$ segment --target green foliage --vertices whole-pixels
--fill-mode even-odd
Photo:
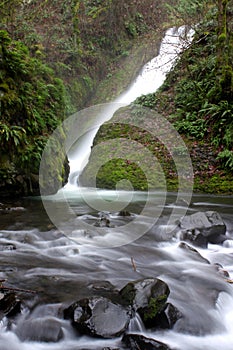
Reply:
[[[135,23],[133,22],[135,21],[126,21],[125,23],[125,27],[127,31],[132,37],[136,37],[137,35],[137,28]]]
[[[204,119],[198,118],[196,113],[187,112],[185,118],[179,119],[173,123],[178,132],[187,136],[188,135],[200,140],[204,137],[207,131],[207,127]]]
[[[49,67],[38,59],[30,56],[28,48],[21,42],[12,40],[8,34],[4,31],[0,31],[0,39],[2,56],[0,81],[1,99],[0,143],[2,152],[0,162],[3,163],[3,158],[7,155],[12,164],[14,171],[19,168],[21,173],[30,174],[30,173],[39,174],[39,169],[41,156],[49,135],[59,124],[65,118],[66,104],[66,100],[65,89],[62,81],[55,77],[53,69]],[[53,165],[53,169],[56,175],[56,169]],[[59,171],[63,168],[59,165]]]
[[[149,108],[154,109],[157,104],[158,99],[157,101],[156,95],[155,93],[151,93],[149,94],[140,96],[140,97],[135,100],[135,103]]]
[[[146,32],[148,29],[148,28],[144,20],[144,19],[143,15],[140,12],[136,12],[134,16],[126,21],[125,22],[125,26],[126,30],[130,36],[131,35],[134,38],[141,34]]]
[[[222,43],[226,41],[226,34],[225,33],[221,33],[218,37],[219,44],[220,43]]]
[[[27,144],[22,151],[19,151],[19,154],[17,158],[16,163],[18,168],[26,170],[26,172],[30,173],[37,173],[40,166],[41,157],[45,146],[47,142],[47,137],[43,136],[37,136],[35,139],[35,137],[29,142]]]
[[[233,122],[233,67],[232,63],[233,47],[233,37],[232,32],[233,24],[232,11],[227,11],[227,22],[221,23],[228,29],[224,31],[219,30],[218,8],[214,2],[209,3],[198,1],[178,1],[175,5],[170,7],[171,14],[179,21],[183,18],[183,22],[193,24],[194,18],[198,18],[198,11],[204,6],[203,13],[207,15],[199,21],[199,25],[195,29],[196,33],[191,47],[183,53],[180,59],[167,77],[164,84],[156,93],[138,98],[137,103],[154,109],[169,116],[169,120],[173,123],[177,129],[190,144],[191,155],[194,159],[195,179],[195,189],[210,192],[232,193],[232,182],[228,171],[232,172]],[[204,155],[200,146],[204,143],[208,147],[213,148],[211,153]],[[205,164],[200,160],[196,162],[199,156],[206,160]],[[174,150],[178,154],[182,154],[182,150]],[[192,148],[196,149],[192,155]],[[196,144],[200,145],[197,149]]]
[[[202,109],[200,110],[200,114],[206,116],[208,122],[212,121],[214,123],[220,124],[218,123],[224,124],[231,119],[232,114],[233,110],[233,105],[231,105],[228,101],[224,100],[222,100],[217,104],[213,104],[208,102],[207,100]]]
[[[11,125],[5,124],[2,122],[0,122],[0,145],[2,152],[13,152],[18,149],[19,146],[23,146],[26,142],[26,133],[25,129],[19,126],[15,125]]]
[[[233,151],[231,151],[227,149],[226,149],[222,151],[218,154],[217,160],[218,159],[222,162],[223,166],[232,171],[233,171]]]
[[[11,41],[9,36],[7,37],[5,32],[0,32],[0,41],[2,38],[2,53],[3,51],[1,74],[0,87],[4,92],[1,102],[2,112],[1,117],[6,120],[11,124],[17,123],[21,127],[25,128],[26,132],[30,134],[47,132],[53,130],[56,126],[59,120],[64,119],[65,113],[65,91],[63,83],[60,79],[55,78],[53,70],[40,61],[39,59],[31,58],[27,47],[21,42]]]
[[[179,0],[174,3],[170,4],[166,4],[166,6],[170,14],[170,18],[175,24],[179,23],[193,25],[200,22],[203,18],[203,14],[207,12],[209,4],[209,0]]]

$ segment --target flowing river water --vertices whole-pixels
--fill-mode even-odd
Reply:
[[[76,350],[129,349],[122,344],[121,337],[110,339],[94,338],[78,334],[74,330],[70,322],[63,317],[63,310],[73,302],[82,298],[95,295],[101,290],[108,294],[113,290],[119,290],[129,282],[145,277],[156,277],[166,282],[170,289],[169,300],[184,314],[171,330],[146,330],[138,316],[131,320],[128,330],[165,343],[172,349],[181,350],[220,350],[233,350],[233,287],[220,272],[216,264],[221,264],[229,274],[228,281],[233,277],[233,245],[230,240],[233,236],[233,196],[219,196],[194,194],[187,210],[187,214],[210,210],[217,211],[225,222],[229,239],[221,245],[209,244],[207,249],[196,248],[199,252],[181,248],[178,235],[171,235],[167,227],[171,213],[176,209],[182,208],[185,203],[177,203],[177,193],[167,193],[161,214],[155,225],[149,228],[144,235],[128,244],[105,248],[97,247],[86,242],[84,235],[83,242],[77,243],[57,229],[50,220],[40,198],[31,198],[2,202],[0,208],[0,280],[5,280],[4,286],[27,290],[28,293],[18,291],[18,295],[22,300],[21,313],[10,319],[3,317],[0,323],[0,350]],[[93,234],[97,229],[95,223],[99,223],[99,213],[90,207],[78,192],[73,179],[64,190],[77,220],[83,221],[93,227]],[[126,209],[143,222],[144,218],[140,213],[147,199],[147,193],[136,191]],[[59,211],[62,207],[63,195],[59,194],[48,198],[48,205]],[[110,222],[120,228],[129,219],[109,212]],[[162,194],[157,191],[151,194],[150,206],[159,207]],[[116,196],[115,192],[102,190],[102,194],[109,202]],[[116,237],[107,226],[104,239],[113,242]],[[121,202],[127,201],[131,194],[125,191],[121,197]],[[89,189],[85,190],[94,201],[96,194]],[[73,165],[72,173],[76,173],[77,168]],[[143,89],[142,93],[153,92]],[[150,69],[151,62],[146,69]],[[125,102],[131,102],[131,98]]]

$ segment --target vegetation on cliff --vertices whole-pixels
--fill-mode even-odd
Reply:
[[[193,2],[180,0],[172,9],[173,18],[178,18],[178,23],[188,23],[195,18],[199,19],[195,29],[195,35],[192,45],[182,55],[180,59],[169,74],[163,86],[155,93],[139,97],[135,103],[152,109],[164,116],[174,125],[185,141],[190,153],[193,165],[194,175],[194,190],[210,193],[233,193],[233,98],[233,58],[233,39],[232,30],[233,24],[232,1],[204,2],[197,1]],[[122,172],[119,166],[122,161],[113,160],[103,165],[97,176],[97,186],[113,188],[117,182],[125,178],[123,173],[128,171],[130,179],[136,189],[145,189],[148,185],[137,172],[125,164]],[[155,156],[159,158],[167,181],[167,190],[177,190],[177,172],[170,156],[166,151],[161,155],[163,145],[153,141],[150,135],[145,136],[141,131],[141,137],[137,138],[143,145],[148,146]],[[124,137],[125,127],[118,128],[118,135],[111,125],[111,130],[104,127],[97,136],[95,143],[101,142],[112,137]],[[82,176],[88,181],[88,173],[92,174],[91,161]],[[127,136],[134,140],[135,129]],[[111,171],[114,167],[114,174],[111,178]],[[190,16],[190,12],[194,11],[195,16]],[[202,7],[202,12],[198,6]]]
[[[38,193],[38,172],[40,164],[41,155],[49,135],[65,117],[66,113],[66,109],[65,90],[63,82],[55,76],[54,72],[50,67],[39,60],[30,56],[28,48],[21,42],[12,40],[7,32],[3,30],[0,32],[1,56],[0,83],[1,105],[0,136],[1,155],[0,160],[1,170],[0,168],[1,186],[8,191],[16,194],[21,191],[25,194],[32,193]],[[65,173],[64,166],[57,159],[53,164],[53,170],[61,168],[61,173]],[[53,177],[56,178],[56,172]]]
[[[6,0],[0,4],[0,45],[0,100],[1,104],[0,133],[1,154],[0,159],[1,168],[0,175],[0,191],[2,195],[31,194],[38,194],[38,177],[41,154],[47,139],[51,133],[64,118],[86,105],[96,88],[100,80],[107,76],[111,76],[112,72],[128,55],[133,42],[150,31],[161,30],[160,19],[166,20],[166,12],[161,1],[148,0],[139,2],[131,0],[121,1],[103,0],[80,0],[56,1],[36,0],[28,1],[18,0],[10,1]],[[67,161],[64,165],[58,160],[47,165],[54,170],[54,186],[49,189],[53,192],[66,180],[68,171]]]

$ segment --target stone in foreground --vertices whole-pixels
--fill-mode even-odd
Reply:
[[[122,339],[122,342],[126,344],[131,350],[136,350],[140,349],[147,350],[170,350],[170,348],[165,344],[159,341],[142,336],[144,335],[132,334],[125,334]]]
[[[162,314],[166,307],[166,303],[170,292],[168,285],[163,281],[159,279],[155,278],[145,278],[140,280],[139,280],[128,283],[120,292],[123,302],[127,304],[132,306],[135,311],[138,312],[143,322],[146,326],[150,328],[159,325],[158,317]]]
[[[70,306],[64,313],[65,318],[71,318],[74,326],[80,333],[98,337],[109,338],[113,338],[119,336],[127,329],[130,319],[130,315],[128,310],[122,306],[114,303],[108,299],[103,297],[93,297],[80,300]]]

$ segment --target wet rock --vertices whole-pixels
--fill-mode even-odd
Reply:
[[[146,278],[140,280],[134,281],[127,284],[120,292],[123,302],[127,304],[132,306],[134,310],[138,312],[143,322],[147,327],[151,327],[155,326],[159,324],[159,317],[161,313],[165,310],[167,304],[166,304],[170,291],[168,285],[164,281],[154,278]]]
[[[146,328],[165,329],[171,329],[175,324],[182,316],[181,312],[172,304],[167,302],[164,306],[163,304],[163,298],[161,302],[160,303],[160,298],[157,302],[157,303],[149,301],[148,307],[147,307],[143,310],[143,314],[142,314],[139,309],[139,312],[143,320],[143,322]]]
[[[196,231],[196,235],[200,234],[207,239],[208,242],[218,244],[223,242],[228,238],[225,236],[226,230],[226,226],[221,217],[217,212],[213,211],[208,211],[204,212],[198,212],[191,215],[186,215],[179,221],[179,225],[184,235],[186,231],[189,238],[190,236],[189,232]]]
[[[109,213],[101,212],[99,214],[99,218],[97,220],[94,225],[96,227],[112,227],[110,222],[110,218]]]
[[[23,207],[13,207],[9,208],[10,211],[15,212],[20,212],[25,211],[27,210]]]
[[[181,242],[178,247],[183,250],[186,251],[188,255],[189,255],[192,260],[196,260],[196,261],[205,263],[210,264],[210,262],[200,254],[197,250],[186,243],[185,242]]]
[[[224,269],[222,265],[218,263],[214,263],[214,265],[219,273],[221,275],[225,278],[229,278],[230,276],[229,272],[228,271]]]
[[[173,327],[178,320],[182,317],[182,313],[171,303],[167,303],[165,307],[165,309],[160,312],[152,319],[148,322],[145,322],[146,326],[149,328],[156,328],[169,329],[173,328]]]
[[[4,316],[10,317],[15,315],[20,312],[20,301],[15,294],[16,293],[0,293],[0,318]]]
[[[125,334],[122,339],[122,342],[126,344],[131,350],[137,350],[141,349],[146,350],[169,350],[170,348],[165,344],[159,341],[153,340],[155,339],[148,338],[142,335],[134,334]]]
[[[116,347],[118,348],[113,347],[115,348],[110,347],[106,347],[102,348],[104,347],[98,348],[100,347],[93,349],[93,347],[91,348],[85,348],[81,347],[83,348],[77,348],[74,350],[125,350],[125,346],[124,348],[120,347],[122,348]]]
[[[123,302],[124,302],[133,306],[137,309],[142,308],[148,305],[148,299],[162,295],[166,295],[168,297],[169,293],[170,293],[168,285],[166,283],[159,279],[151,277],[152,278],[145,278],[138,280],[130,282],[124,287],[120,290],[119,294],[121,295]]]
[[[88,286],[89,288],[99,292],[104,292],[109,291],[111,292],[115,290],[115,288],[113,284],[108,281],[96,281],[92,283]]]
[[[4,244],[0,244],[0,251],[9,251],[14,250],[16,249],[15,245],[6,243],[2,243]]]
[[[114,303],[108,299],[103,297],[93,297],[80,300],[73,304],[67,309],[64,312],[65,318],[71,318],[74,326],[80,333],[89,335],[94,336],[106,338],[111,338],[116,337],[120,335],[127,329],[130,319],[130,315],[129,310],[118,304]]]
[[[123,217],[130,217],[131,215],[131,213],[129,211],[125,210],[121,210],[120,213],[119,211],[117,215]]]
[[[203,236],[198,229],[189,229],[185,231],[183,231],[181,232],[180,237],[181,240],[187,241],[193,245],[199,247],[203,248],[207,248],[208,244],[208,242],[207,237]]]
[[[0,214],[9,214],[13,212],[18,213],[20,213],[25,211],[27,210],[23,207],[17,206],[19,207],[9,207],[5,206],[3,207],[4,206],[0,207]]]
[[[29,319],[24,321],[17,327],[16,332],[17,336],[23,341],[29,341],[50,342],[56,342],[60,341],[63,337],[63,333],[61,325],[59,321],[54,318],[50,317],[42,318]]]
[[[106,347],[102,348],[102,347],[100,348],[95,348],[95,350],[125,350],[125,346],[124,348],[120,347],[122,348],[116,347],[118,348],[113,347],[115,348],[110,347]],[[93,350],[93,346],[92,348],[85,348],[81,347],[83,348],[77,348],[77,350]]]
[[[118,296],[118,290],[108,281],[97,281],[99,282],[94,282],[89,285],[88,284],[88,289],[90,289],[92,293],[92,295],[105,297],[110,299],[114,302],[118,302],[119,297]]]

